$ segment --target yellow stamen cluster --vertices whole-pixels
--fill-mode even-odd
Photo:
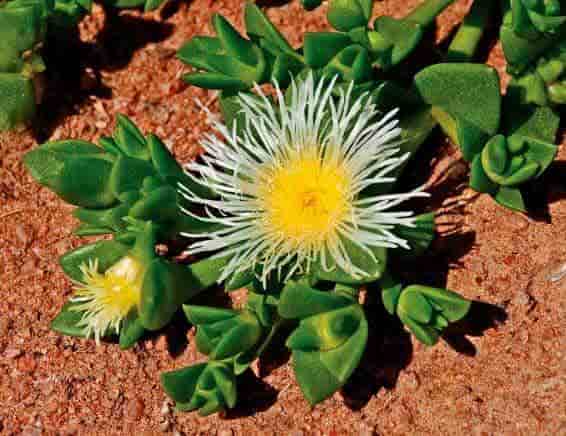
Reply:
[[[102,274],[98,270],[98,260],[81,265],[81,270],[83,274],[83,281],[77,286],[73,300],[76,304],[72,309],[84,314],[78,326],[83,326],[87,337],[93,336],[98,343],[100,338],[113,331],[118,334],[122,322],[133,308],[137,306],[140,300],[141,288],[141,281],[143,277],[141,263],[127,255]]]
[[[267,169],[260,178],[259,193],[258,197],[265,211],[264,223],[271,231],[298,245],[321,245],[334,234],[338,226],[351,210],[350,178],[342,165],[334,160],[325,159],[317,154],[315,147],[310,153],[297,153],[275,167]]]

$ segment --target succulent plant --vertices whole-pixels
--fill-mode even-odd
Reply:
[[[102,291],[117,283],[118,288],[134,289],[127,310],[118,311],[119,324],[114,328],[123,346],[132,346],[145,330],[160,329],[169,322],[176,311],[192,296],[215,283],[219,275],[218,269],[225,263],[223,259],[205,260],[188,265],[181,265],[172,260],[157,256],[155,245],[177,239],[182,231],[200,232],[207,228],[206,223],[193,219],[182,212],[182,207],[191,208],[176,191],[179,183],[192,187],[203,195],[210,195],[207,190],[198,186],[186,175],[165,146],[155,135],[144,136],[127,117],[119,116],[113,136],[101,138],[99,146],[84,141],[72,140],[47,143],[31,151],[25,156],[24,163],[32,175],[38,182],[51,189],[67,202],[78,207],[73,214],[81,223],[75,233],[81,236],[112,234],[113,240],[96,242],[78,248],[62,256],[60,262],[64,271],[77,285],[77,289],[100,289],[99,295],[89,294],[92,300],[106,298]],[[84,298],[74,296],[54,321],[52,328],[66,334],[89,336],[88,324],[80,321],[88,318],[90,310],[80,303]],[[104,324],[99,333],[93,332],[100,337],[113,332]]]

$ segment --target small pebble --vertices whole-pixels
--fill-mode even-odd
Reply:
[[[132,400],[128,403],[127,410],[127,416],[131,419],[136,420],[140,419],[143,415],[144,410],[145,406],[144,402],[139,398],[134,398],[136,399]]]

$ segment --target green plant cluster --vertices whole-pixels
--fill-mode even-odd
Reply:
[[[74,233],[81,236],[109,234],[114,238],[85,245],[66,253],[60,259],[61,267],[72,280],[80,284],[83,279],[81,266],[96,259],[99,263],[99,272],[103,273],[125,256],[133,256],[142,266],[143,274],[142,281],[141,302],[120,333],[120,345],[130,347],[139,339],[145,330],[156,330],[165,326],[185,301],[215,283],[219,276],[224,259],[207,259],[183,265],[156,254],[155,245],[174,241],[182,231],[197,233],[204,230],[203,223],[184,214],[182,208],[191,206],[184,203],[177,189],[179,182],[192,187],[203,195],[210,195],[208,191],[198,186],[187,176],[163,143],[154,135],[144,136],[128,118],[120,115],[113,136],[100,138],[100,146],[79,139],[46,143],[25,155],[24,163],[31,174],[38,182],[52,190],[65,201],[77,207],[73,214],[81,223]],[[52,324],[52,328],[62,333],[83,336],[83,330],[77,327],[83,313],[74,310],[71,300]]]
[[[131,121],[120,115],[113,137],[101,138],[99,146],[78,140],[47,143],[26,155],[25,163],[34,178],[76,207],[75,216],[81,221],[77,235],[112,234],[112,239],[89,244],[65,254],[60,261],[65,273],[78,283],[84,278],[81,266],[97,258],[101,274],[128,255],[142,264],[141,300],[120,328],[119,341],[124,348],[134,345],[147,330],[156,330],[166,326],[181,307],[189,322],[196,326],[196,346],[208,361],[162,374],[162,385],[181,410],[197,410],[204,415],[235,407],[238,395],[237,380],[266,349],[279,332],[290,332],[285,344],[291,352],[294,372],[305,398],[312,404],[325,400],[345,384],[359,364],[368,342],[368,312],[360,297],[360,288],[379,286],[384,307],[425,345],[435,345],[449,325],[466,317],[472,303],[450,290],[400,282],[392,276],[392,263],[400,258],[396,250],[376,247],[370,255],[355,244],[344,245],[350,256],[368,275],[362,279],[355,278],[335,264],[324,269],[317,258],[310,269],[284,279],[285,274],[272,274],[267,281],[260,281],[261,271],[247,270],[229,278],[222,284],[226,292],[245,287],[248,291],[247,303],[237,310],[193,305],[190,298],[217,282],[228,257],[214,256],[185,264],[156,252],[156,244],[171,243],[189,245],[179,233],[195,235],[212,231],[204,212],[178,193],[179,185],[189,186],[193,194],[213,202],[216,195],[185,174],[162,142],[155,135],[144,136]],[[405,18],[379,17],[370,24],[374,6],[371,0],[329,0],[327,16],[335,31],[306,33],[303,46],[294,49],[257,5],[247,2],[244,12],[246,36],[241,35],[221,14],[212,19],[215,36],[195,36],[181,48],[177,56],[195,69],[183,78],[191,85],[220,91],[220,105],[227,125],[242,115],[235,96],[240,92],[252,98],[254,84],[278,84],[282,89],[312,73],[315,78],[337,77],[337,88],[354,84],[354,93],[367,92],[369,101],[384,111],[399,107],[403,134],[400,149],[412,158],[437,126],[460,148],[463,158],[470,163],[470,186],[477,191],[490,194],[499,204],[514,210],[526,210],[522,190],[545,172],[557,153],[555,141],[560,119],[557,106],[562,105],[564,28],[561,2],[529,0],[502,2],[504,15],[500,35],[513,80],[506,96],[501,93],[499,76],[495,68],[473,61],[485,29],[496,15],[496,3],[489,0],[475,0],[444,56],[444,61],[427,66],[407,76],[409,57],[419,48],[427,28],[452,0],[426,0]],[[434,238],[434,219],[431,213],[418,216],[415,228],[394,228],[392,232],[410,242],[409,256],[423,255]],[[65,334],[82,335],[81,316],[70,300],[53,323],[53,329]],[[20,51],[19,73],[34,63],[26,48]],[[391,184],[364,195],[382,194],[393,189]],[[322,2],[302,0],[306,9],[316,8]]]

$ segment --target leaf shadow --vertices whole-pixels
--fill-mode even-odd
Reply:
[[[249,368],[248,370],[238,377],[237,381],[239,397],[238,401],[235,407],[224,412],[223,418],[228,420],[248,417],[268,409],[277,401],[279,391],[255,375]],[[240,395],[243,391],[246,395]]]
[[[552,223],[552,218],[549,207],[552,204],[566,198],[566,179],[564,175],[566,171],[566,161],[554,161],[544,174],[538,179],[533,182],[528,184],[527,188],[522,191],[523,193],[529,217],[533,220],[550,224]]]
[[[400,372],[408,366],[412,358],[413,348],[410,335],[404,328],[398,318],[390,315],[385,309],[381,301],[379,289],[372,289],[367,292],[368,297],[364,306],[369,329],[368,340],[362,360],[346,384],[340,389],[345,405],[352,410],[359,410],[365,406],[373,396],[377,394],[381,389],[393,389],[396,385]]]
[[[478,337],[482,337],[486,330],[497,327],[506,322],[507,318],[507,312],[501,307],[495,305],[478,301],[473,301],[470,310],[464,319],[449,325],[442,335],[442,339],[455,350],[460,353],[472,357],[476,355],[477,351],[475,346],[466,336]]]

